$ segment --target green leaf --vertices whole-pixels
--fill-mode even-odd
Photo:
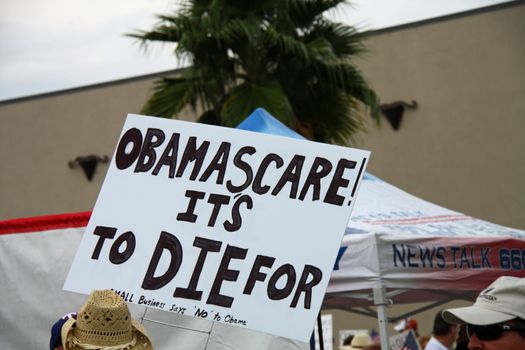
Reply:
[[[235,127],[257,108],[262,107],[275,117],[279,119],[286,124],[290,125],[293,116],[293,112],[287,97],[282,88],[276,81],[269,81],[257,84],[252,82],[246,82],[234,88],[223,105],[221,111],[222,120],[225,125],[231,127]]]

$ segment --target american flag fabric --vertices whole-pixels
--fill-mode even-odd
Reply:
[[[405,339],[405,343],[402,349],[403,350],[420,350],[420,347],[414,332],[410,331]]]

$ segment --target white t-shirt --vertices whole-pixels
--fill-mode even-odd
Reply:
[[[425,347],[424,350],[450,350],[446,347],[434,337],[431,337],[431,338]]]

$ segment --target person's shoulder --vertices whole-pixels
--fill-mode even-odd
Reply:
[[[50,350],[54,349],[57,345],[61,344],[61,333],[62,327],[68,320],[72,318],[75,319],[77,318],[77,314],[78,313],[74,312],[65,315],[58,319],[53,325],[51,329],[50,346]]]
[[[442,345],[436,338],[433,337],[432,336],[423,350],[447,350],[447,348]]]

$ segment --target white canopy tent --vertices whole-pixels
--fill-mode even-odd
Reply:
[[[323,307],[340,309],[378,317],[380,332],[383,341],[388,341],[386,307],[392,303],[428,302],[429,305],[389,320],[394,321],[453,300],[471,300],[495,279],[502,275],[525,277],[525,231],[508,228],[470,217],[424,201],[368,174],[362,183],[357,201],[345,234],[337,263],[331,277]],[[377,312],[370,308],[371,304],[377,306]]]
[[[429,302],[427,306],[411,311],[412,314],[455,300],[473,300],[480,291],[501,275],[525,277],[525,231],[504,227],[471,217],[433,204],[411,195],[369,174],[365,174],[350,221],[346,230],[338,258],[327,291],[323,308],[336,308],[371,316],[377,316],[383,348],[388,348],[388,337],[386,307],[391,303]],[[237,127],[242,129],[275,134],[289,137],[304,138],[282,124],[263,110],[259,109]],[[405,314],[389,320],[393,322],[410,314]],[[371,309],[370,305],[376,305],[377,311]]]

